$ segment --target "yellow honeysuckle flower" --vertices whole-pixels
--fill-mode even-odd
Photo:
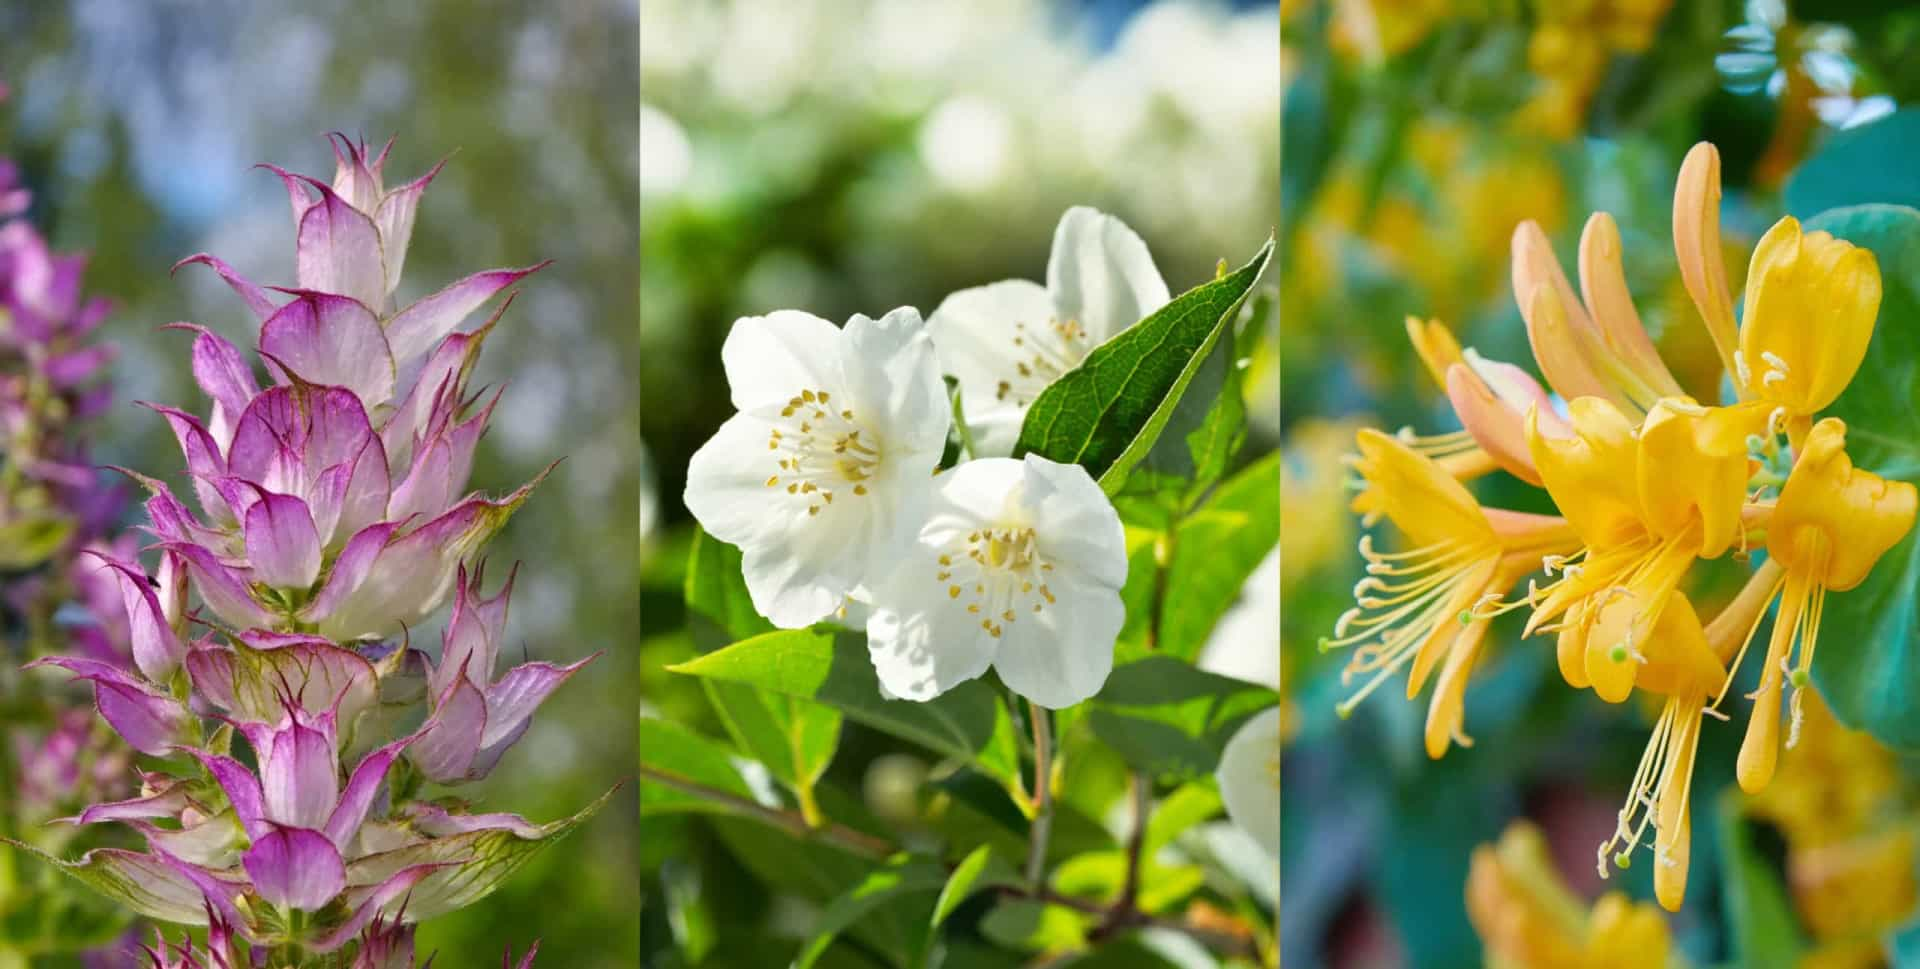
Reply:
[[[1355,587],[1356,606],[1343,614],[1321,649],[1354,648],[1344,677],[1367,676],[1366,682],[1338,708],[1343,717],[1389,677],[1410,664],[1407,695],[1415,698],[1432,672],[1445,660],[1429,709],[1424,743],[1429,756],[1439,758],[1452,742],[1470,744],[1463,731],[1463,690],[1492,615],[1486,607],[1546,557],[1562,555],[1577,546],[1577,537],[1564,519],[1481,507],[1465,487],[1428,458],[1392,436],[1370,429],[1357,433],[1359,455],[1351,461],[1369,485],[1352,503],[1369,525],[1384,515],[1405,535],[1412,548],[1390,553],[1375,552],[1369,534],[1358,545],[1369,572]]]
[[[1889,480],[1855,467],[1845,451],[1845,424],[1830,417],[1812,427],[1775,506],[1768,528],[1767,546],[1771,562],[1778,562],[1784,571],[1776,586],[1781,598],[1736,771],[1740,786],[1749,793],[1759,792],[1773,776],[1778,756],[1779,710],[1783,678],[1793,684],[1791,747],[1803,716],[1802,688],[1808,681],[1827,591],[1846,591],[1860,584],[1880,557],[1912,529],[1920,496],[1913,484]],[[1787,656],[1792,650],[1796,660],[1789,671]]]
[[[1869,345],[1881,296],[1881,281],[1874,253],[1823,232],[1806,233],[1792,216],[1781,219],[1762,238],[1752,254],[1744,296],[1744,317],[1736,329],[1732,297],[1722,260],[1719,229],[1720,161],[1715,147],[1703,141],[1692,148],[1683,163],[1674,197],[1673,230],[1681,277],[1743,399],[1762,399],[1785,409],[1790,417],[1806,418],[1831,404],[1853,377]]]
[[[1553,411],[1548,393],[1522,369],[1503,362],[1486,359],[1470,348],[1463,350],[1446,326],[1437,320],[1424,321],[1410,316],[1406,321],[1409,338],[1430,375],[1444,391],[1463,426],[1463,432],[1418,440],[1456,479],[1463,480],[1500,468],[1535,486],[1541,484],[1527,445],[1524,420],[1530,408],[1539,407],[1544,432],[1560,438],[1572,433]],[[1470,440],[1470,445],[1461,441],[1461,435]]]
[[[1804,233],[1797,220],[1787,216],[1774,225],[1756,245],[1750,267],[1736,357],[1736,377],[1751,397],[1772,402],[1795,416],[1812,415],[1832,403],[1846,387],[1864,358],[1870,341],[1881,297],[1881,281],[1874,253],[1821,231]]]
[[[1573,435],[1559,439],[1540,433],[1538,412],[1529,417],[1528,437],[1533,458],[1549,493],[1585,544],[1571,559],[1546,564],[1562,571],[1562,578],[1529,596],[1534,609],[1525,634],[1551,628],[1559,634],[1558,655],[1562,676],[1574,687],[1590,686],[1606,701],[1621,702],[1630,694],[1644,657],[1640,651],[1659,622],[1662,610],[1695,558],[1717,558],[1743,536],[1748,463],[1746,438],[1765,423],[1761,407],[1702,408],[1684,396],[1659,400],[1639,427],[1607,400],[1587,396],[1569,403]],[[1557,627],[1546,624],[1565,615]]]
[[[1592,214],[1582,234],[1579,255],[1581,294],[1578,298],[1554,255],[1544,230],[1530,219],[1514,230],[1512,245],[1512,279],[1515,298],[1525,320],[1534,355],[1549,384],[1564,397],[1596,396],[1637,417],[1643,416],[1661,399],[1680,396],[1682,391],[1653,347],[1626,287],[1618,228],[1605,212]]]
[[[1617,891],[1604,894],[1589,910],[1570,890],[1554,868],[1543,836],[1533,824],[1520,820],[1510,825],[1496,844],[1482,844],[1473,851],[1466,891],[1468,916],[1482,940],[1492,969],[1537,969],[1544,966],[1565,969],[1616,969],[1623,966],[1662,967],[1671,964],[1671,939],[1663,916],[1649,904],[1634,903]]]

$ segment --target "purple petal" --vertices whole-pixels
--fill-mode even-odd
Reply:
[[[227,463],[217,442],[197,417],[175,408],[143,402],[144,406],[162,415],[167,421],[183,453],[202,512],[217,522],[224,521],[231,511],[210,483],[215,478],[227,473]]]
[[[386,289],[379,233],[373,221],[321,182],[308,180],[322,197],[300,217],[296,253],[296,276],[300,288],[349,297],[377,310],[384,302]]]
[[[332,185],[333,190],[355,208],[363,213],[371,215],[379,202],[380,188],[378,177],[368,166],[361,146],[357,145],[343,134],[336,132],[327,135],[336,157],[336,170]]]
[[[495,666],[498,644],[503,634],[507,611],[506,607],[513,580],[511,576],[500,594],[491,600],[480,599],[480,577],[475,575],[470,578],[465,567],[457,569],[454,604],[442,637],[441,656],[430,674],[429,689],[438,697],[450,686],[453,677],[463,670],[476,685],[483,686],[490,681]]]
[[[170,323],[167,328],[187,330],[196,333],[192,349],[192,369],[197,383],[215,404],[210,430],[216,440],[229,441],[233,426],[259,388],[251,368],[235,345],[205,327],[190,323]]]
[[[482,748],[494,748],[511,732],[522,730],[544,699],[581,668],[600,654],[595,654],[570,665],[560,666],[543,662],[527,663],[514,668],[487,690],[488,721],[486,735],[482,741]]]
[[[387,514],[393,518],[402,518],[415,514],[430,515],[448,507],[463,493],[472,467],[474,451],[498,399],[497,395],[479,413],[466,422],[446,429],[415,454],[413,464],[406,478],[393,489]]]
[[[435,294],[422,298],[396,313],[388,323],[386,333],[395,360],[404,362],[426,352],[445,336],[457,329],[467,316],[501,290],[549,264],[550,260],[522,269],[505,269],[480,272],[452,284]]]
[[[295,300],[283,307],[261,327],[260,352],[307,383],[348,388],[369,408],[386,402],[392,397],[395,379],[394,359],[378,320],[366,305],[348,297],[321,292],[299,292]]]
[[[545,836],[542,827],[512,813],[450,814],[441,807],[430,802],[415,802],[407,807],[415,828],[421,832],[435,838],[484,830],[505,829],[526,840],[535,840]]]
[[[300,615],[304,621],[317,622],[319,634],[339,640],[384,636],[401,624],[416,623],[439,607],[451,590],[457,566],[476,551],[501,528],[548,472],[543,471],[541,477],[498,501],[476,496],[464,501],[446,513],[396,539],[382,548],[363,579],[338,599],[329,599],[322,614],[319,599]],[[318,598],[327,599],[327,588]]]
[[[411,735],[390,743],[367,754],[356,768],[325,825],[325,833],[337,845],[347,845],[362,824],[388,770],[404,749],[417,739]]]
[[[66,670],[76,678],[90,681],[94,684],[96,706],[101,715],[134,749],[155,756],[164,754],[178,738],[190,714],[178,701],[157,692],[120,669],[107,663],[73,657],[53,656],[33,661],[24,668],[55,666]]]
[[[405,897],[418,883],[438,870],[449,867],[451,863],[440,862],[416,865],[399,871],[369,891],[353,890],[348,893],[349,900],[358,899],[359,903],[349,919],[324,936],[310,944],[309,950],[318,953],[331,952],[352,939],[382,910]]]
[[[515,969],[533,969],[535,959],[539,949],[539,940],[536,939],[529,947]],[[511,960],[511,947],[503,958],[503,969],[505,962]]]
[[[259,499],[246,513],[244,528],[245,550],[256,579],[276,588],[306,590],[318,579],[322,553],[320,539],[312,516],[304,502],[297,498],[263,491]]]
[[[335,536],[349,536],[385,516],[390,494],[390,480],[386,454],[378,437],[369,437],[361,452],[349,460],[326,469],[315,482],[312,505],[323,543],[332,546]]]
[[[464,678],[459,678],[439,700],[429,720],[408,752],[409,760],[429,779],[442,783],[455,783],[467,780],[487,724],[487,703],[482,693]]]
[[[270,163],[258,163],[256,167],[268,169],[280,178],[288,194],[296,229],[301,225],[305,215],[316,203],[313,193],[309,189],[309,185],[316,184],[313,179],[288,171]]]
[[[333,742],[324,732],[301,723],[296,716],[295,721],[272,733],[269,747],[257,751],[261,760],[261,784],[267,818],[276,823],[302,828],[320,828],[336,807],[340,790]]]
[[[233,758],[190,747],[178,746],[170,749],[183,751],[195,757],[213,777],[226,794],[229,802],[249,836],[255,838],[263,837],[269,829],[263,792],[259,781],[253,773]]]
[[[163,547],[178,554],[192,574],[194,586],[202,599],[223,622],[242,628],[272,625],[275,617],[253,600],[247,581],[241,574],[221,563],[211,551],[199,545],[182,542],[167,542]]]
[[[185,654],[185,647],[168,624],[159,599],[144,573],[135,565],[89,551],[114,578],[119,588],[128,624],[129,636],[136,666],[148,680],[163,684],[178,667]]]
[[[253,399],[237,423],[227,460],[231,473],[273,491],[305,498],[311,495],[315,478],[324,470],[360,455],[373,432],[365,406],[352,391],[339,387],[278,387],[268,388]]]
[[[207,645],[189,652],[186,663],[196,691],[221,708],[249,721],[278,724],[288,715],[287,701],[304,714],[316,717],[329,710],[336,712],[341,722],[350,724],[376,699],[374,666],[356,652],[315,636],[245,630],[233,648]]]
[[[435,410],[443,405],[442,401],[456,403],[464,397],[464,383],[477,357],[482,344],[499,317],[514,300],[514,294],[510,293],[488,322],[471,333],[456,333],[448,335],[431,354],[381,433],[387,453],[397,462],[409,456],[417,438],[423,435]]]
[[[400,522],[380,522],[368,526],[355,533],[347,542],[332,566],[320,591],[298,615],[303,623],[318,623],[325,620],[360,589],[372,572],[393,534],[400,526]]]
[[[263,321],[272,315],[275,309],[265,290],[244,278],[225,262],[207,253],[198,253],[181,260],[173,266],[173,272],[184,266],[192,264],[204,264],[213,269],[242,299],[259,320]]]
[[[113,357],[116,348],[109,344],[99,344],[68,353],[54,355],[47,358],[39,369],[55,390],[68,390],[84,382]]]
[[[388,193],[380,201],[374,218],[382,240],[387,290],[390,295],[400,281],[420,198],[427,187],[444,166],[443,160],[422,176]]]
[[[286,906],[305,911],[314,911],[324,906],[346,888],[345,864],[335,846],[320,832],[303,828],[278,827],[262,838],[257,838],[243,857],[243,864],[261,898],[274,906]]]
[[[173,816],[179,814],[190,802],[183,784],[174,784],[154,794],[136,798],[90,805],[80,815],[56,820],[78,825]]]

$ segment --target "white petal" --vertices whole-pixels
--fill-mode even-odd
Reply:
[[[737,546],[762,541],[783,532],[791,517],[787,503],[774,501],[775,487],[766,483],[780,469],[767,446],[772,427],[766,421],[749,414],[738,414],[726,421],[711,439],[698,450],[690,460],[684,496],[685,505],[709,534]]]
[[[1023,339],[1021,323],[1029,329],[1046,326],[1055,313],[1051,295],[1039,284],[1024,280],[1010,280],[951,293],[934,312],[927,324],[943,372],[955,377],[961,385],[963,410],[979,457],[1009,455],[1017,439],[1026,406],[1043,385],[1029,386],[1018,370],[1030,353],[1014,340]]]
[[[949,597],[947,582],[936,580],[940,568],[931,551],[923,545],[918,555],[894,575],[881,594],[866,626],[870,655],[884,691],[895,698],[925,701],[985,672],[994,657],[999,640],[993,638],[965,608],[967,600]]]
[[[1023,458],[1024,484],[1021,499],[1029,514],[1042,554],[1051,562],[1080,571],[1098,583],[1117,589],[1126,583],[1127,565],[1124,529],[1110,501],[1085,469],[1077,465],[1060,464],[1032,454]]]
[[[883,443],[889,463],[911,455],[924,460],[923,470],[930,474],[945,443],[951,419],[949,402],[930,338],[917,310],[903,306],[876,320],[857,314],[851,318],[844,332],[842,368],[849,391],[855,396],[856,421],[871,427]],[[861,411],[862,407],[875,411],[870,415]]]
[[[963,463],[937,477],[939,505],[922,534],[937,528],[947,531],[971,531],[980,527],[1026,527],[1029,523],[1019,499],[1026,476],[1022,461],[1009,458],[984,458]]]
[[[761,316],[737,319],[722,348],[722,359],[735,409],[743,412],[783,404],[804,389],[837,389],[843,384],[839,354],[845,340],[840,330],[828,321],[801,311],[784,310]]]
[[[780,628],[802,628],[830,617],[844,602],[850,590],[863,580],[864,548],[849,549],[846,541],[829,529],[798,529],[790,533],[787,542],[743,548],[743,577],[756,610]]]
[[[1035,612],[1019,613],[1015,621],[1007,623],[993,665],[1009,689],[1043,707],[1057,710],[1091,698],[1104,684],[1113,667],[1114,644],[1124,620],[1124,608],[1117,590],[1059,569],[1047,581],[1056,601]]]
[[[1217,623],[1196,664],[1202,670],[1278,689],[1280,676],[1280,553],[1276,548],[1250,576],[1242,588],[1240,599]]]
[[[1087,207],[1073,207],[1064,214],[1056,230],[1049,262],[1047,286],[1059,313],[1066,319],[1079,321],[1098,345],[1167,303],[1170,295],[1142,239],[1120,220]]]
[[[1216,774],[1224,804],[1231,819],[1256,839],[1276,858],[1280,852],[1280,708],[1274,707],[1249,719],[1232,737],[1224,749]]]

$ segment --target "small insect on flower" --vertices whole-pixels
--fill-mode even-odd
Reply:
[[[721,352],[736,413],[691,459],[684,497],[687,507],[710,534],[743,550],[743,577],[757,611],[782,628],[799,628],[833,615],[857,590],[892,573],[923,519],[951,421],[948,400],[922,320],[913,308],[899,308],[876,320],[856,314],[843,329],[805,312],[787,311],[737,320]]]
[[[1028,405],[1056,378],[1079,365],[1091,351],[1169,302],[1169,291],[1141,238],[1117,218],[1086,207],[1069,208],[1055,230],[1045,286],[1026,280],[1008,280],[952,293],[927,321],[944,371],[959,380],[963,412],[979,456],[1006,456],[1014,449]]]
[[[874,593],[874,610],[867,624],[870,652],[883,688],[899,699],[928,700],[994,667],[1009,688],[1043,707],[1058,709],[1078,703],[1098,692],[1112,670],[1114,644],[1125,618],[1119,591],[1128,574],[1124,532],[1115,509],[1085,469],[1029,455],[1023,459],[991,458],[967,462],[942,476],[914,551]]]

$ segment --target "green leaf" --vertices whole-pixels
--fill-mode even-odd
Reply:
[[[1835,133],[1818,152],[1800,165],[1788,180],[1783,194],[1789,212],[1802,218],[1844,206],[1881,203],[1920,207],[1920,173],[1911,162],[1920,151],[1920,109],[1906,108],[1861,126]]]
[[[1218,815],[1223,809],[1223,802],[1216,788],[1209,782],[1197,782],[1182,786],[1158,803],[1151,813],[1143,840],[1143,855],[1151,857],[1187,830]]]
[[[647,769],[753,801],[752,791],[730,763],[735,751],[724,744],[669,721],[642,717],[639,728],[639,746]],[[724,812],[729,809],[722,803],[658,783],[650,783],[643,775],[639,790],[641,817],[678,812]]]
[[[0,526],[0,571],[23,571],[36,567],[44,562],[64,545],[73,531],[74,521],[62,515],[26,515]]]
[[[1779,872],[1760,854],[1751,840],[1752,828],[1741,815],[1741,802],[1737,792],[1729,791],[1719,801],[1721,845],[1725,868],[1724,905],[1735,964],[1750,969],[1790,969],[1797,965],[1805,944]]]
[[[1030,452],[1059,462],[1081,464],[1111,496],[1119,490],[1133,466],[1145,457],[1270,259],[1274,243],[1270,238],[1250,262],[1235,272],[1192,289],[1091,352],[1080,365],[1054,381],[1030,406],[1014,451],[1016,457]]]
[[[809,821],[818,818],[812,790],[836,754],[842,716],[831,708],[789,696],[770,696],[750,687],[721,682],[707,682],[705,688],[728,733],[745,753],[766,766],[775,779],[793,791]],[[685,593],[689,608],[719,626],[729,639],[743,639],[771,631],[775,628],[755,611],[742,578],[740,551],[697,530],[689,554]]]
[[[942,890],[948,879],[942,866],[927,860],[898,856],[883,867],[874,871],[852,889],[832,902],[816,920],[814,932],[792,964],[793,969],[809,969],[842,931],[877,907],[899,897]]]
[[[1199,778],[1213,773],[1222,749],[1235,730],[1252,715],[1277,703],[1276,690],[1202,671],[1174,657],[1154,655],[1119,665],[1092,703],[1086,718],[1097,736],[1113,748],[1132,767],[1152,774]]]
[[[1244,584],[1279,541],[1280,452],[1274,452],[1222,485],[1204,506],[1177,527],[1173,554],[1167,571],[1157,649],[1170,655],[1190,660],[1198,655],[1218,621],[1236,601]],[[1278,649],[1277,629],[1273,648]]]
[[[861,723],[974,765],[1012,791],[1021,790],[1018,749],[1011,716],[991,686],[979,680],[964,683],[928,703],[884,699],[862,635],[846,631],[784,630],[757,636],[673,667],[673,671],[717,681],[742,684],[828,705]]]
[[[999,885],[1018,885],[1021,878],[1007,861],[992,852],[990,845],[982,844],[967,855],[955,869],[942,888],[931,917],[930,926],[937,929],[960,904],[977,891]]]
[[[1853,381],[1827,413],[1847,422],[1847,450],[1857,466],[1890,478],[1920,483],[1920,435],[1913,418],[1920,410],[1920,211],[1900,206],[1868,205],[1827,212],[1808,222],[1807,230],[1823,229],[1873,251],[1881,268],[1883,299],[1869,351]],[[1912,531],[1881,558],[1862,585],[1826,596],[1821,624],[1820,652],[1813,669],[1814,681],[1838,718],[1847,726],[1866,729],[1884,743],[1912,754],[1920,747],[1920,635],[1920,547]]]

